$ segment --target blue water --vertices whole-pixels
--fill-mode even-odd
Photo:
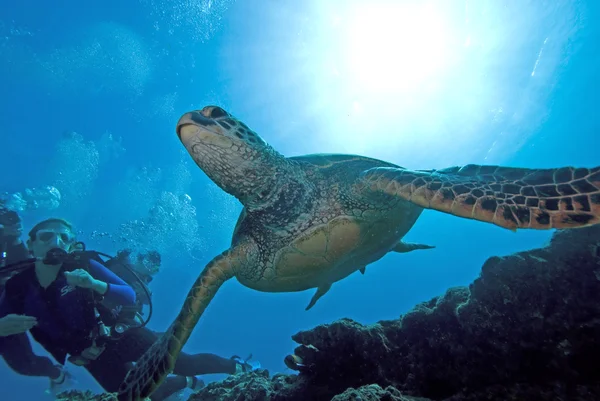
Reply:
[[[155,246],[163,255],[163,269],[152,283],[155,311],[149,327],[162,332],[177,313],[191,282],[211,258],[226,248],[241,205],[222,192],[193,164],[174,134],[175,123],[182,113],[214,103],[230,111],[286,156],[324,152],[357,153],[380,158],[411,168],[429,169],[471,163],[528,167],[599,166],[600,94],[598,50],[600,8],[596,1],[429,1],[427,8],[419,2],[298,1],[181,1],[153,0],[82,2],[68,0],[58,3],[26,0],[0,3],[0,133],[2,140],[0,192],[14,193],[54,184],[63,195],[58,209],[25,210],[22,214],[26,227],[50,215],[71,219],[89,247],[112,253],[126,245]],[[427,210],[405,239],[435,245],[436,249],[405,254],[391,254],[367,268],[366,275],[355,274],[334,285],[309,313],[303,310],[314,293],[268,294],[251,291],[233,280],[222,287],[185,347],[187,352],[213,352],[224,356],[253,354],[270,372],[285,371],[283,357],[294,350],[291,334],[346,316],[366,324],[396,318],[417,303],[443,293],[447,287],[470,284],[486,258],[545,245],[552,232],[516,232]],[[0,383],[5,401],[40,399],[48,380],[18,376],[0,362]],[[70,366],[83,388],[101,391],[84,370]],[[149,226],[137,224],[158,204],[162,223]],[[180,200],[185,193],[192,199],[191,206]]]

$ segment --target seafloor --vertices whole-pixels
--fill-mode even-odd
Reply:
[[[299,345],[294,351],[309,368],[297,375],[277,374],[271,377],[265,370],[229,377],[223,381],[211,383],[189,398],[196,401],[302,401],[385,400],[502,401],[513,400],[536,401],[567,401],[600,400],[600,225],[590,227],[556,232],[547,247],[503,257],[491,257],[482,267],[480,276],[468,287],[449,288],[445,294],[420,304],[398,319],[365,326],[348,318],[295,334],[293,338]],[[100,396],[64,393],[62,400],[101,400]]]

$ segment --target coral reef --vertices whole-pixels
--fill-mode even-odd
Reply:
[[[56,396],[55,401],[117,401],[116,395],[111,393],[109,394],[94,394],[90,391],[82,392],[74,390],[63,392]]]
[[[596,367],[600,356],[600,225],[575,230],[557,231],[548,246],[504,257],[492,257],[483,265],[480,276],[468,287],[449,288],[443,295],[420,304],[398,319],[365,326],[349,319],[343,319],[295,334],[293,338],[299,345],[295,351],[296,361],[302,362],[299,375],[276,374],[272,377],[264,370],[232,376],[220,382],[211,383],[189,399],[200,401],[306,401],[382,400],[395,401],[496,401],[517,400],[540,401],[570,400],[583,401],[600,399],[600,370]]]

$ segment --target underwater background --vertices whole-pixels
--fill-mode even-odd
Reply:
[[[54,215],[72,221],[88,248],[112,254],[124,247],[159,250],[163,267],[152,283],[154,311],[149,328],[163,332],[178,312],[189,287],[206,263],[228,246],[241,205],[211,182],[195,165],[175,135],[175,123],[183,113],[214,103],[229,111],[286,156],[314,153],[352,153],[379,158],[413,169],[441,168],[472,163],[527,167],[600,166],[599,142],[600,124],[600,53],[599,3],[594,1],[341,1],[199,1],[136,0],[128,2],[25,1],[0,3],[0,193],[13,197],[52,186],[60,192],[60,202],[21,210],[26,232],[38,220]],[[303,311],[314,292],[269,294],[249,290],[233,280],[223,286],[200,321],[184,350],[253,357],[272,373],[287,370],[282,360],[295,346],[290,337],[298,331],[346,316],[366,324],[394,318],[452,286],[466,285],[476,278],[486,258],[542,246],[553,232],[509,230],[426,210],[405,240],[435,245],[436,249],[391,255],[339,282],[309,312]],[[48,379],[18,376],[0,362],[1,400],[20,401],[43,398]],[[101,390],[85,370],[68,365],[82,389]],[[212,374],[206,381],[222,378]],[[34,343],[38,354],[46,353]]]

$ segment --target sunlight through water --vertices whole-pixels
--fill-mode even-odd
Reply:
[[[337,15],[333,19],[332,30],[339,32],[342,44],[340,61],[345,65],[354,84],[360,85],[362,90],[373,93],[392,93],[400,91],[413,93],[418,90],[426,80],[448,67],[446,63],[450,58],[450,38],[457,34],[446,21],[448,17],[441,14],[439,9],[428,3],[410,3],[395,2],[386,4],[376,4],[362,3],[348,9],[346,13]]]
[[[285,1],[265,10],[252,10],[258,13],[251,22],[241,16],[232,22],[226,49],[221,56],[222,78],[231,83],[231,97],[244,99],[243,104],[233,105],[233,112],[286,155],[321,152],[356,153],[388,160],[410,168],[437,168],[466,163],[501,163],[519,150],[531,136],[539,131],[551,110],[550,97],[574,49],[570,47],[586,20],[584,3],[565,1],[550,2],[436,0],[422,1],[318,1],[297,4]],[[256,20],[260,20],[260,29],[254,29]],[[243,34],[244,41],[236,41]]]

